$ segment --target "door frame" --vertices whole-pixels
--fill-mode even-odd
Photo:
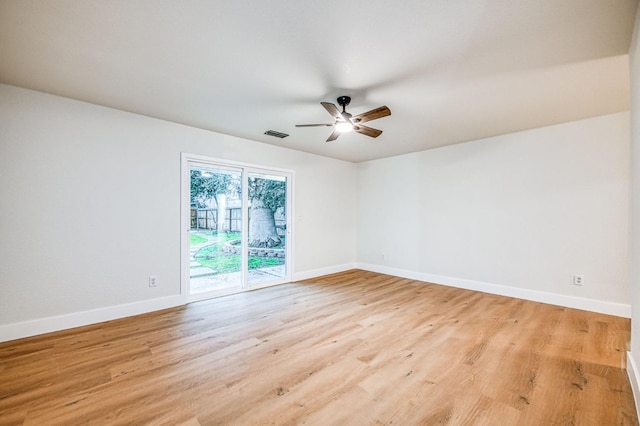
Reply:
[[[294,261],[293,256],[294,228],[293,223],[294,195],[294,171],[286,169],[248,163],[227,160],[206,156],[181,152],[181,158],[180,233],[180,292],[185,303],[215,297],[263,288],[290,282],[292,278]],[[243,207],[242,220],[242,227],[243,233],[241,270],[242,282],[241,289],[218,294],[212,296],[207,293],[203,293],[202,297],[189,295],[190,269],[190,256],[189,252],[191,219],[190,214],[190,166],[194,163],[204,166],[238,169],[242,169],[242,203]],[[246,186],[246,173],[256,173],[270,175],[280,175],[287,178],[286,196],[287,200],[285,208],[287,221],[286,226],[285,276],[281,279],[258,284],[248,287],[248,261],[246,236],[248,231],[248,192]]]

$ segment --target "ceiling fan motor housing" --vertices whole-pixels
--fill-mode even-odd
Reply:
[[[351,98],[348,96],[339,96],[337,99],[337,103],[343,107],[343,108],[350,104]]]

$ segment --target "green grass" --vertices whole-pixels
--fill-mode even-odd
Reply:
[[[220,274],[226,273],[237,272],[240,270],[241,257],[238,255],[223,253],[222,248],[225,242],[236,240],[240,239],[240,232],[229,232],[218,236],[214,233],[213,235],[216,242],[212,244],[202,248],[195,253],[195,260],[203,266],[211,269]],[[248,261],[249,270],[281,265],[285,264],[283,258],[277,258],[250,257]]]
[[[190,245],[196,245],[200,244],[205,243],[209,240],[208,239],[201,236],[202,235],[195,234],[191,233],[193,234],[190,234]]]
[[[211,268],[217,273],[228,273],[240,271],[240,256],[236,255],[230,255],[220,252],[221,244],[216,243],[214,244],[200,249],[195,256],[196,261],[205,267]]]
[[[248,261],[248,268],[249,270],[262,268],[267,267],[283,265],[285,260],[281,258],[270,258],[254,257],[250,257]]]

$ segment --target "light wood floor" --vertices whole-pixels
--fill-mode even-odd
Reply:
[[[362,425],[385,424],[410,425],[638,425],[630,387],[623,367],[630,334],[630,320],[430,284],[362,271],[350,271],[320,278],[207,301],[127,319],[0,344],[0,424],[67,425],[147,424],[188,425]]]

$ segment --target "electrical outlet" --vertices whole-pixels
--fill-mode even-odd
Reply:
[[[150,287],[157,287],[157,276],[153,275],[150,275],[148,281],[149,288]]]
[[[584,279],[583,275],[579,275],[575,274],[577,275],[573,275],[573,285],[580,286],[584,285],[583,284]]]

